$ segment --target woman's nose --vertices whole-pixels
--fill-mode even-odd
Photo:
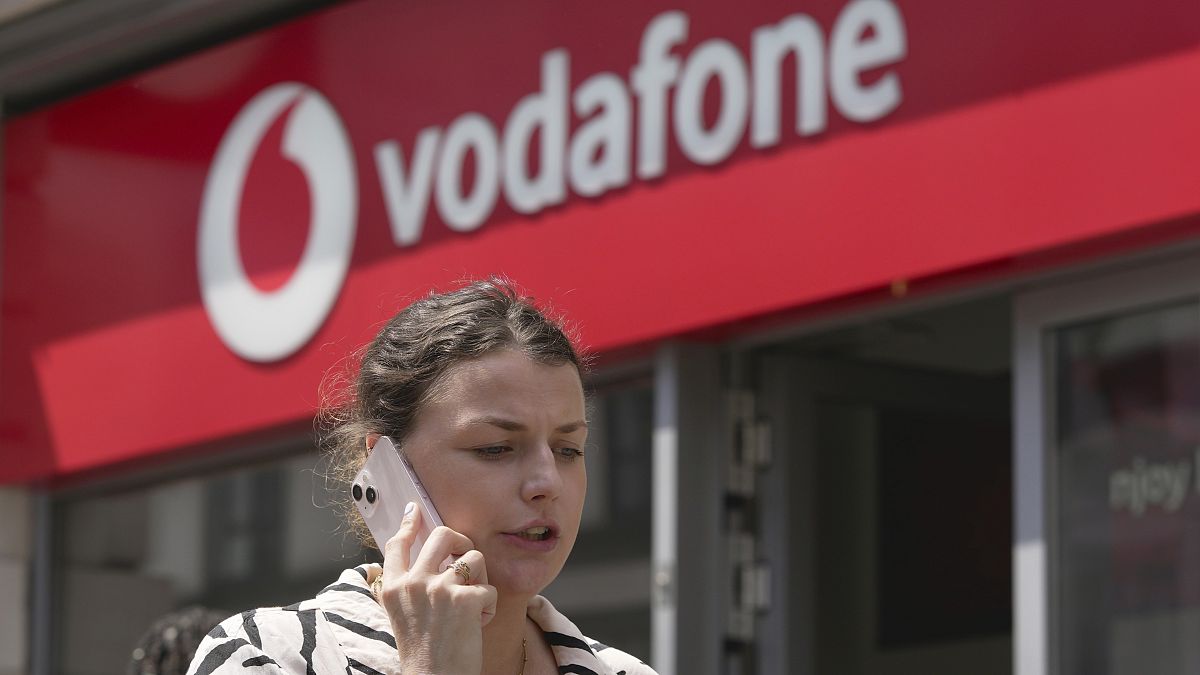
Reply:
[[[532,453],[527,463],[526,472],[522,484],[523,498],[528,501],[551,500],[557,498],[562,488],[562,477],[559,470],[559,465],[553,449],[547,445],[540,447],[537,451]]]

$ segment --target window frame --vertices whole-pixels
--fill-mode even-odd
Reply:
[[[1058,598],[1058,483],[1058,467],[1054,451],[1057,432],[1053,410],[1057,385],[1053,348],[1053,331],[1069,325],[1173,303],[1191,302],[1200,313],[1200,255],[1191,253],[1040,287],[1015,296],[1013,329],[1014,497],[1013,568],[1014,618],[1014,670],[1017,675],[1052,675],[1062,672],[1058,630],[1061,614]]]

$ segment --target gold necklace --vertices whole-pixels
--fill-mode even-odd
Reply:
[[[383,575],[382,570],[370,585],[371,589],[376,600],[382,605],[381,599]],[[525,666],[528,660],[527,651],[527,639],[522,637],[522,664],[518,675],[523,675]]]

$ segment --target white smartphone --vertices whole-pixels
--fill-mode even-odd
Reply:
[[[408,502],[419,504],[422,518],[409,557],[409,567],[414,564],[422,546],[434,528],[443,525],[442,521],[418,476],[407,459],[387,436],[381,436],[374,445],[363,467],[355,477],[351,485],[351,497],[366,523],[380,551],[384,551],[387,541],[399,531]]]

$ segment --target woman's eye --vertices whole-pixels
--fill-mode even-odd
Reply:
[[[498,458],[511,449],[506,446],[490,446],[476,449],[477,454],[487,459]]]
[[[564,446],[558,450],[559,455],[565,459],[572,460],[583,456],[585,452],[581,449],[568,446]]]

